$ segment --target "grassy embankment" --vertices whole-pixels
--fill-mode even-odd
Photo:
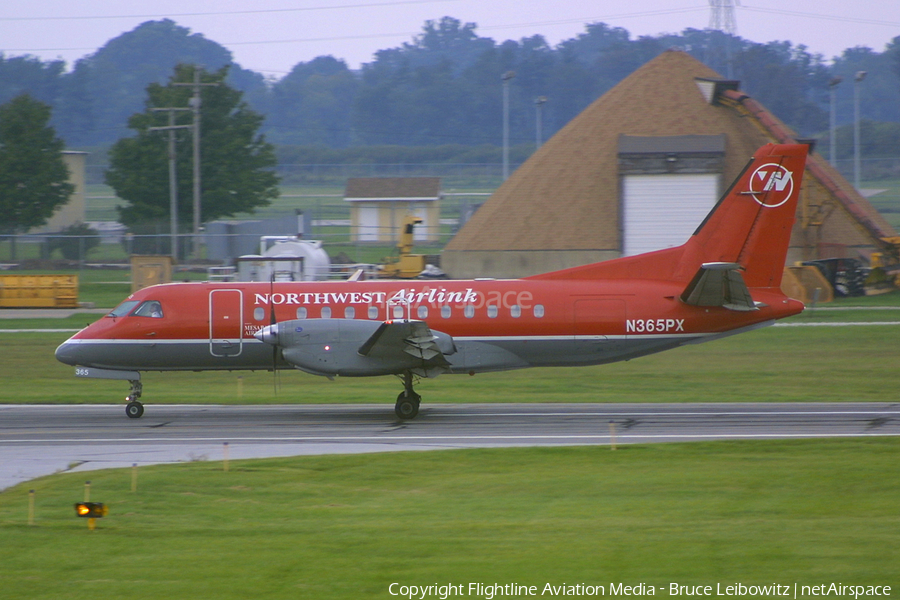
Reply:
[[[648,583],[667,595],[669,583],[717,585],[808,584],[897,585],[900,487],[900,440],[888,438],[859,440],[724,442],[620,447],[615,453],[604,447],[472,450],[318,457],[231,462],[228,473],[216,462],[140,468],[137,492],[131,492],[131,469],[91,472],[92,499],[106,502],[112,510],[93,533],[73,514],[72,503],[81,500],[84,473],[51,476],[0,493],[0,596],[7,598],[292,598],[390,598],[389,584],[510,583],[539,586],[583,583],[597,585]],[[27,526],[27,488],[36,489],[36,524]]]

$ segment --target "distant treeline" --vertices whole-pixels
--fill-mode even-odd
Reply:
[[[541,35],[499,42],[477,34],[477,25],[446,17],[425,23],[421,33],[403,46],[378,51],[374,61],[352,71],[343,60],[328,55],[297,65],[284,78],[272,79],[234,64],[231,53],[222,46],[169,20],[149,21],[109,41],[102,49],[69,67],[61,61],[43,61],[31,56],[0,56],[0,105],[25,92],[53,107],[52,125],[70,148],[101,148],[134,133],[126,127],[129,116],[144,110],[147,84],[168,82],[177,64],[197,64],[210,71],[229,65],[228,85],[242,91],[251,108],[267,117],[262,132],[280,148],[280,160],[288,160],[284,146],[307,146],[295,152],[296,160],[382,162],[390,155],[402,161],[403,146],[437,147],[434,163],[453,155],[455,162],[493,161],[502,131],[502,73],[515,72],[509,83],[511,143],[517,147],[534,143],[539,116],[545,140],[606,91],[656,55],[670,48],[683,49],[724,76],[740,80],[747,91],[803,136],[823,138],[829,127],[829,82],[840,76],[844,81],[836,88],[838,124],[847,125],[853,121],[853,81],[856,71],[868,72],[859,88],[861,113],[883,137],[884,131],[877,122],[900,122],[900,35],[880,51],[864,47],[849,48],[832,62],[788,41],[758,43],[710,30],[687,29],[680,34],[632,39],[627,30],[600,23],[588,24],[582,34],[551,47]],[[379,145],[378,156],[363,157],[365,150],[341,152],[328,159],[328,150]],[[838,144],[842,158],[852,152],[852,146]],[[547,99],[539,110],[534,102],[539,96]],[[424,161],[420,149],[411,163]]]

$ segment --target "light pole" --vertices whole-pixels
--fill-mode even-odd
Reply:
[[[860,185],[860,125],[859,102],[859,88],[860,84],[864,79],[867,73],[866,71],[857,71],[854,78],[854,185],[858,192]]]
[[[514,71],[507,71],[501,76],[503,91],[503,172],[502,176],[504,181],[508,178],[509,170],[509,81],[516,76]]]
[[[829,81],[830,101],[830,162],[833,168],[837,168],[836,163],[836,88],[842,81],[842,77],[834,77]]]
[[[535,99],[536,117],[536,149],[540,148],[542,144],[542,112],[543,106],[547,101],[547,97],[543,96],[540,96]]]

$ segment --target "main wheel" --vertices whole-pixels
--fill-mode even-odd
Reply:
[[[144,407],[140,402],[134,401],[130,401],[126,406],[126,415],[130,418],[139,418],[143,415],[144,411]]]
[[[420,396],[414,393],[408,396],[405,391],[398,396],[395,408],[395,413],[397,417],[403,420],[414,419],[417,415],[419,410],[420,400]]]

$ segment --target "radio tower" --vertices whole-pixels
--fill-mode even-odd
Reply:
[[[734,12],[735,0],[708,0],[711,8],[709,27],[711,29],[719,30],[727,34],[736,35],[737,30]]]
[[[709,0],[711,10],[710,14],[709,29],[714,30],[719,30],[725,34],[725,48],[727,71],[727,78],[733,79],[732,64],[731,39],[736,36],[737,30],[734,10],[735,4],[740,5],[739,0]]]

